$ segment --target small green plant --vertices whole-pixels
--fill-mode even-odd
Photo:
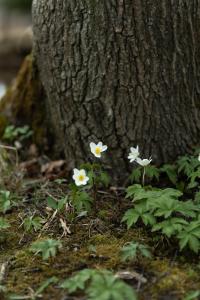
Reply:
[[[195,290],[197,291],[192,291],[187,294],[189,295],[185,295],[187,296],[182,300],[198,300],[200,296],[200,290]]]
[[[69,199],[70,203],[75,210],[75,212],[79,214],[80,212],[85,211],[90,211],[92,206],[93,200],[93,199],[86,190],[78,188],[78,187],[73,184],[71,184],[70,187],[70,194]]]
[[[10,126],[7,126],[4,132],[3,136],[3,140],[5,140],[9,142],[12,142],[16,140],[16,139],[20,141],[21,142],[26,139],[27,139],[32,136],[33,132],[28,125],[26,125],[22,127],[16,127],[12,125],[8,125]]]
[[[65,212],[65,208],[67,203],[68,203],[68,196],[62,198],[57,200],[57,199],[54,198],[49,196],[47,199],[47,203],[48,207],[52,208],[53,210],[57,210],[59,212]]]
[[[0,217],[0,230],[9,228],[10,227],[10,223],[4,218]]]
[[[0,212],[6,213],[11,207],[11,202],[10,197],[11,195],[10,191],[0,191]]]
[[[36,254],[41,253],[43,261],[44,260],[46,260],[50,258],[50,257],[54,257],[59,249],[61,249],[62,245],[62,244],[60,241],[52,239],[47,239],[45,240],[37,241],[32,244],[30,248],[30,251]]]
[[[160,175],[160,171],[156,166],[152,165],[147,165],[145,168],[145,176],[149,179],[151,180],[156,179],[158,182]],[[137,183],[141,182],[143,174],[144,169],[140,166],[139,166],[135,168],[134,168],[130,176],[130,177],[131,182],[137,182]]]
[[[65,280],[61,285],[61,288],[67,289],[70,294],[80,290],[84,291],[85,294],[88,300],[136,300],[137,298],[135,292],[131,287],[115,276],[111,272],[104,270],[84,269],[69,279]]]
[[[122,250],[121,248],[121,253],[122,259],[123,261],[132,260],[137,257],[138,253],[139,254],[145,257],[150,258],[151,258],[151,253],[148,248],[148,246],[141,244],[137,242],[130,242],[123,246]]]
[[[141,220],[146,226],[148,225],[152,227],[152,232],[156,231],[160,231],[168,237],[175,236],[179,242],[180,250],[184,249],[187,245],[194,253],[198,253],[200,249],[200,219],[199,217],[200,209],[199,205],[190,200],[184,201],[180,199],[184,194],[179,190],[170,188],[162,189],[154,188],[150,187],[146,188],[138,184],[136,184],[127,188],[127,198],[131,198],[133,203],[133,207],[125,212],[122,221],[126,223],[128,228],[129,228]]]
[[[29,216],[31,217],[27,217],[23,220],[23,224],[25,231],[29,232],[34,231],[36,232],[37,231],[41,229],[42,228],[42,224],[46,221],[45,220],[38,216],[34,217],[35,216]]]

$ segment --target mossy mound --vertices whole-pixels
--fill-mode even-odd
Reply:
[[[45,103],[44,98],[45,96],[43,88],[39,79],[38,72],[34,62],[32,54],[29,54],[25,59],[21,67],[17,76],[12,85],[8,88],[7,92],[3,98],[0,103],[0,135],[1,137],[6,126],[11,123],[17,126],[25,125],[29,125],[33,129],[34,133],[34,142],[38,145],[44,147],[44,140],[47,135],[46,114]]]
[[[128,283],[136,289],[141,300],[152,299],[158,300],[165,299],[175,299],[179,300],[184,299],[185,295],[190,291],[200,289],[200,269],[197,256],[186,256],[177,252],[175,247],[169,251],[167,244],[159,240],[155,246],[151,233],[139,227],[134,228],[127,231],[125,227],[115,220],[117,210],[113,209],[112,216],[108,219],[97,217],[95,211],[70,226],[71,234],[61,238],[62,234],[62,229],[59,225],[59,217],[55,218],[53,223],[44,231],[38,233],[32,232],[25,233],[21,224],[24,217],[27,213],[27,205],[21,205],[13,210],[5,216],[11,224],[11,227],[4,231],[1,235],[1,244],[0,263],[9,262],[6,278],[3,283],[6,288],[5,296],[14,293],[20,295],[29,295],[31,289],[35,291],[45,280],[53,276],[57,276],[60,282],[70,276],[75,272],[87,268],[108,269],[114,272],[124,271],[137,274],[145,280],[140,282],[137,276],[130,279],[126,279]],[[31,243],[39,239],[50,238],[61,239],[63,247],[56,256],[45,261],[38,255],[33,255],[29,250]],[[123,245],[131,241],[136,241],[140,243],[149,245],[153,256],[151,259],[140,256],[129,262],[122,262],[120,252]],[[68,294],[55,284],[48,287],[42,294],[42,299],[63,299]],[[42,216],[46,219],[46,201],[42,200],[34,204],[34,198],[28,208],[28,214],[33,213]],[[97,210],[105,210],[108,204],[99,199]],[[51,189],[57,190],[51,182]],[[121,215],[117,217],[121,220]],[[157,250],[162,247],[162,251]],[[114,203],[110,203],[112,207]],[[79,299],[78,295],[75,299]]]

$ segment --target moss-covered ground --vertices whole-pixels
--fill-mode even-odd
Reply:
[[[29,296],[47,279],[53,276],[57,276],[60,282],[76,272],[85,268],[101,268],[111,270],[115,273],[121,271],[128,271],[130,276],[124,279],[137,290],[139,299],[184,299],[188,292],[200,289],[200,268],[199,257],[191,252],[179,252],[177,243],[162,238],[162,236],[153,234],[141,225],[129,230],[121,222],[122,216],[128,205],[128,201],[122,196],[116,195],[116,191],[109,190],[103,193],[99,193],[96,211],[91,212],[88,216],[77,219],[72,223],[66,221],[71,233],[63,237],[63,230],[60,225],[58,214],[48,226],[37,232],[26,232],[22,224],[25,217],[29,215],[41,216],[47,221],[53,214],[46,209],[47,203],[46,201],[48,194],[58,195],[67,193],[67,185],[46,181],[23,181],[19,184],[10,186],[8,182],[6,188],[11,190],[15,204],[4,216],[10,223],[11,227],[0,232],[0,271],[1,285],[6,289],[1,294],[0,299],[8,299],[10,294],[24,295]],[[44,261],[39,255],[35,255],[29,251],[31,243],[39,239],[48,238],[61,239],[63,247],[56,256]],[[120,258],[120,248],[129,241],[136,241],[149,246],[153,255],[151,259],[139,256],[130,262],[123,262]],[[83,296],[67,296],[67,291],[60,289],[58,284],[53,284],[42,292],[41,299],[83,299]],[[2,266],[6,266],[3,273]]]

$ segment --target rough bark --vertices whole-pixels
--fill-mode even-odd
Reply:
[[[199,143],[200,133],[199,117],[200,113],[199,97],[200,91],[199,63],[200,59],[200,0],[84,0],[33,0],[34,51],[47,96],[55,131],[62,141],[67,160],[76,163],[87,159],[89,151],[88,142],[101,140],[109,146],[109,152],[105,158],[118,174],[128,169],[127,154],[130,146],[139,145],[141,152],[144,157],[152,156],[154,162],[159,163],[170,161],[174,159],[179,155],[190,151],[193,146]]]

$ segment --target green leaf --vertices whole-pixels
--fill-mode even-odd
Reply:
[[[103,186],[105,186],[107,189],[109,185],[111,181],[111,180],[110,176],[105,172],[100,172],[99,180],[101,184],[102,182]]]
[[[47,206],[53,209],[53,210],[57,210],[58,206],[58,202],[51,197],[48,197],[47,200]]]
[[[4,218],[0,217],[0,231],[2,229],[6,229],[10,227],[10,225],[8,221]]]
[[[132,198],[134,196],[136,192],[142,190],[143,192],[143,189],[141,185],[137,184],[133,185],[132,185],[127,188],[126,193],[127,191],[126,198],[130,198],[130,197]]]
[[[157,181],[159,180],[160,172],[158,168],[156,166],[152,165],[149,165],[145,167],[145,172],[146,176],[150,178],[151,179],[155,178]]]
[[[72,204],[73,204],[75,208],[78,213],[82,211],[90,211],[91,209],[91,205],[93,201],[93,200],[87,192],[83,191],[78,191],[72,199]]]
[[[137,249],[138,247],[138,243],[136,242],[131,242],[121,248],[121,256],[123,261],[131,260],[135,258],[136,256]]]
[[[155,224],[156,223],[156,219],[155,216],[150,213],[143,213],[145,214],[141,215],[142,220],[145,225],[151,225],[151,226]]]
[[[4,213],[6,213],[11,207],[10,195],[10,191],[0,191],[0,211]]]
[[[132,260],[138,255],[136,254],[140,254],[145,257],[150,258],[151,256],[151,254],[147,246],[142,244],[140,244],[137,242],[129,242],[121,249],[121,253],[122,259],[123,261]]]
[[[106,270],[100,270],[86,269],[79,272],[71,278],[64,281],[60,287],[68,289],[69,294],[75,292],[78,290],[84,290],[87,300],[136,300],[136,295],[133,289],[125,283],[119,279],[115,277],[112,273]]]
[[[38,241],[34,242],[30,248],[30,251],[34,252],[36,254],[41,253],[42,255],[43,260],[46,260],[50,258],[48,257],[54,257],[56,254],[58,248],[59,250],[62,246],[61,242],[57,240],[51,239],[45,239],[47,240]]]
[[[200,290],[195,290],[197,291],[192,291],[187,295],[186,296],[183,300],[195,300],[199,299],[200,295]]]
[[[35,216],[31,216],[24,219],[24,221],[23,226],[24,224],[25,231],[33,231],[31,230],[37,231],[41,229],[42,225],[45,221],[46,220],[44,220],[40,217],[39,216],[33,217]]]
[[[138,167],[134,169],[133,170],[130,176],[130,181],[133,182],[139,182],[142,175],[142,168],[140,167]]]
[[[54,284],[58,282],[58,278],[56,276],[52,276],[54,277],[49,278],[42,283],[38,289],[37,289],[35,294],[38,295],[42,293],[50,284]]]
[[[133,224],[135,224],[137,222],[140,215],[133,209],[129,209],[129,211],[128,209],[122,219],[122,222],[126,222],[128,230]]]

